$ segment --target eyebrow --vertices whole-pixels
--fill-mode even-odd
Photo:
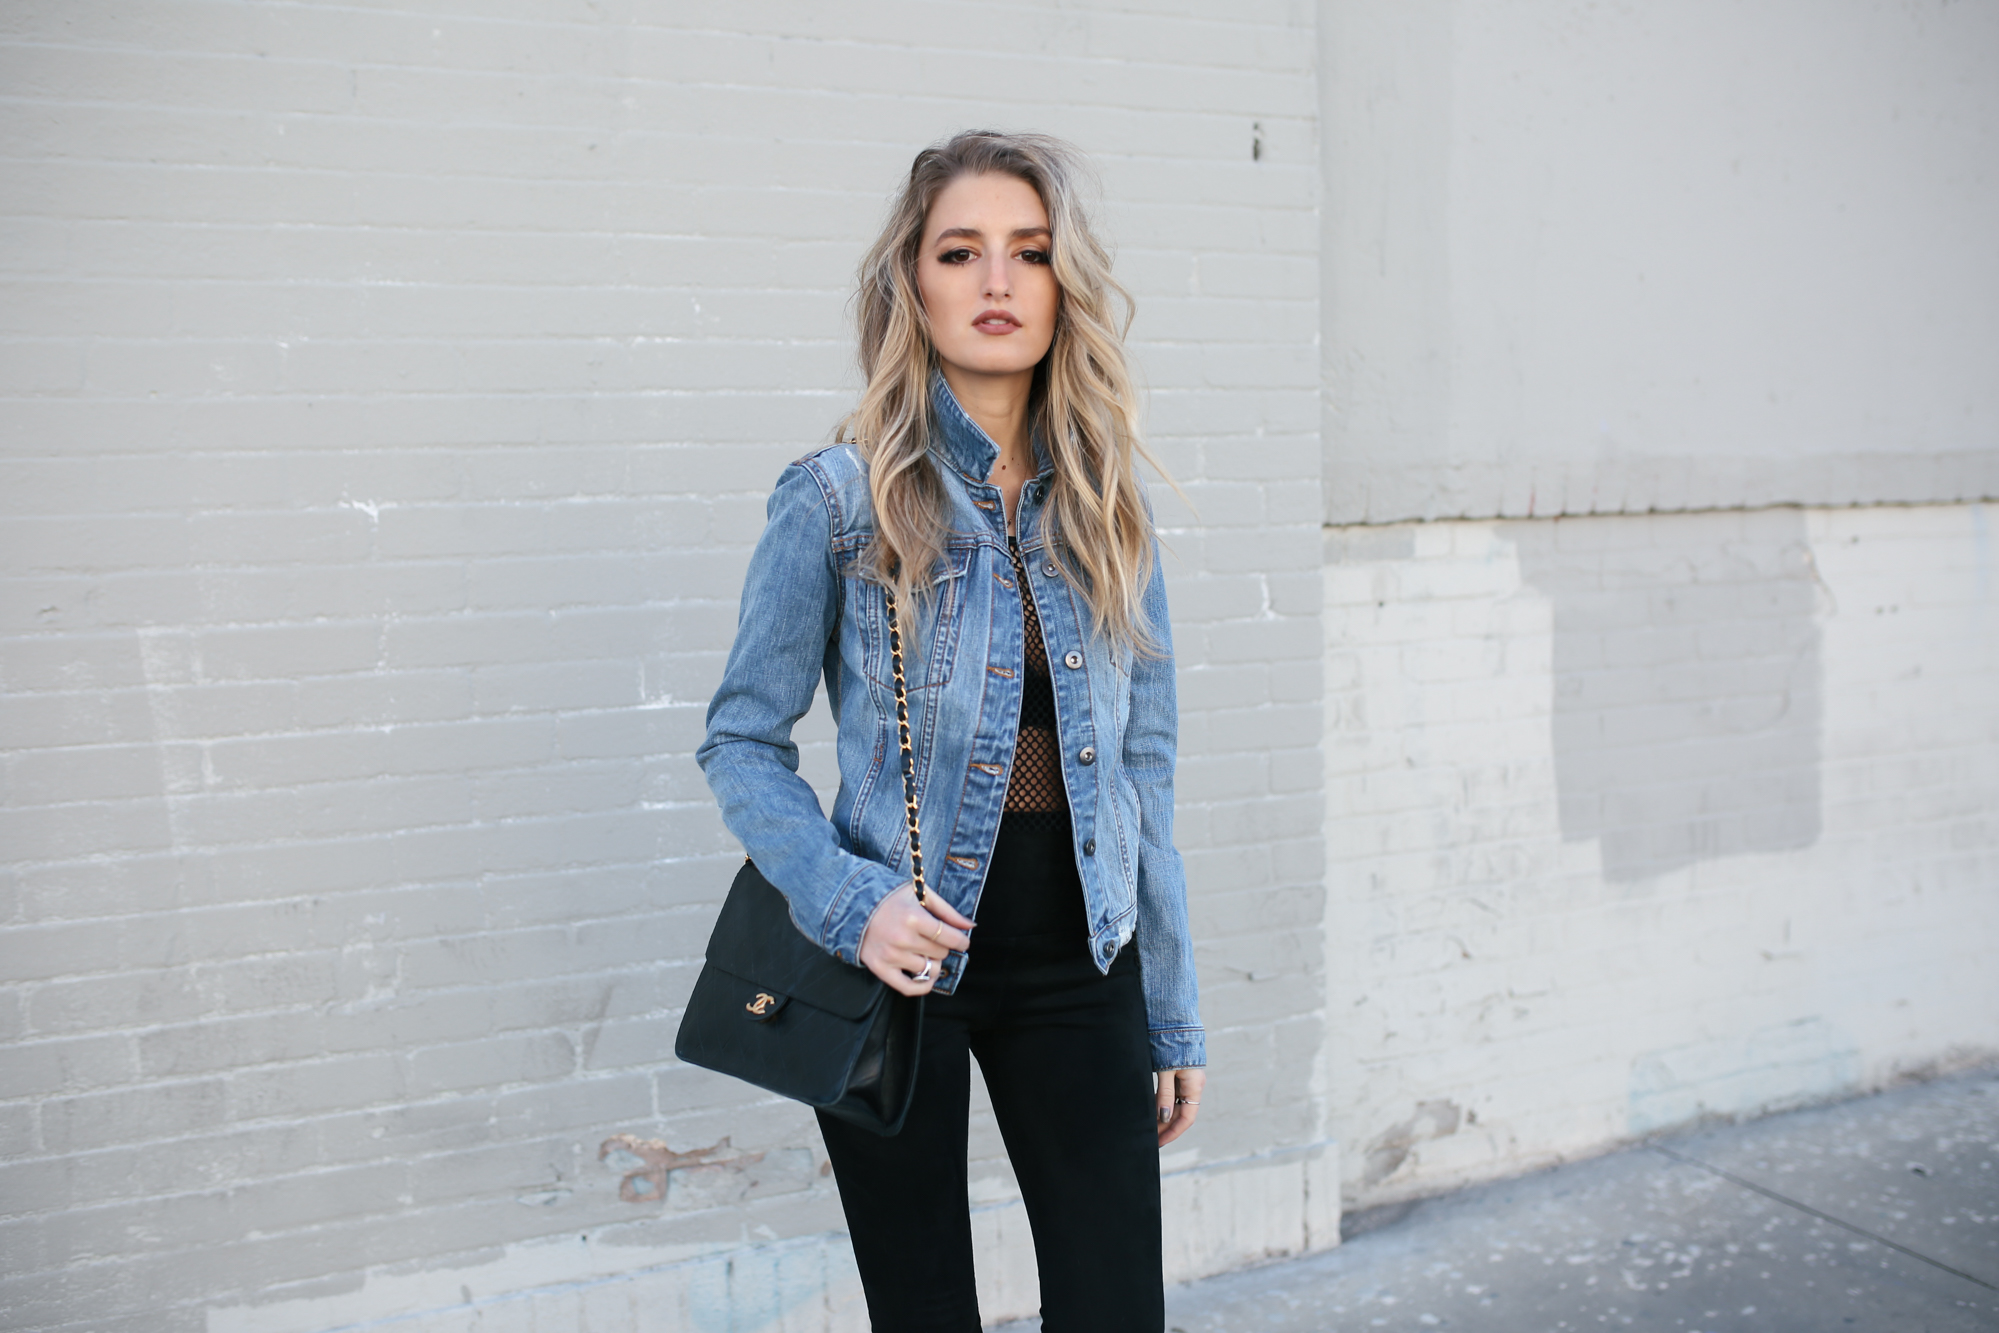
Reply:
[[[957,238],[983,239],[985,233],[975,228],[960,227],[947,229],[938,235],[936,242]],[[1049,228],[1036,226],[1016,229],[1009,236],[1009,240],[1017,240],[1039,236],[1051,236]]]

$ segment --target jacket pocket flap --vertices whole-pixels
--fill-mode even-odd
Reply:
[[[709,963],[763,991],[792,999],[843,1018],[856,1019],[869,1013],[883,985],[870,971],[839,961],[797,930],[791,919],[787,899],[748,862],[736,876],[710,939],[706,955]]]
[[[963,545],[951,545],[946,548],[932,565],[930,583],[935,587],[948,581],[964,577],[968,571],[974,547],[968,543]]]

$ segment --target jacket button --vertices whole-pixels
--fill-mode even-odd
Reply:
[[[1072,670],[1079,669],[1083,663],[1083,658],[1079,651],[1071,650],[1065,656],[1063,660],[1066,667]]]
[[[1086,857],[1093,856],[1096,848],[1095,840],[1093,839],[1086,839],[1082,849],[1083,853]]]
[[[1094,747],[1085,746],[1080,750],[1077,757],[1080,763],[1087,766],[1095,763],[1096,753]]]
[[[1042,567],[1042,571],[1046,577],[1055,577],[1059,572],[1055,564],[1051,561],[1045,561]]]

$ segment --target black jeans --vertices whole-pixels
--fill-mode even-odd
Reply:
[[[1009,814],[994,850],[966,971],[955,994],[928,998],[917,1087],[900,1134],[884,1138],[820,1114],[876,1333],[976,1333],[980,1328],[967,1193],[969,1057],[976,1054],[1023,1196],[1035,1243],[1045,1333],[1160,1333],[1164,1325],[1159,1176],[1150,1052],[1136,948],[1127,945],[1104,976],[1089,958],[1084,911],[1067,830],[1032,830]]]

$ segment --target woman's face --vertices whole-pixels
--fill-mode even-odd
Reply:
[[[934,345],[945,368],[967,378],[1028,376],[1051,347],[1061,295],[1049,262],[1050,231],[1047,213],[1034,187],[1011,175],[985,174],[960,176],[941,191],[930,208],[917,267],[919,292],[928,316]]]

